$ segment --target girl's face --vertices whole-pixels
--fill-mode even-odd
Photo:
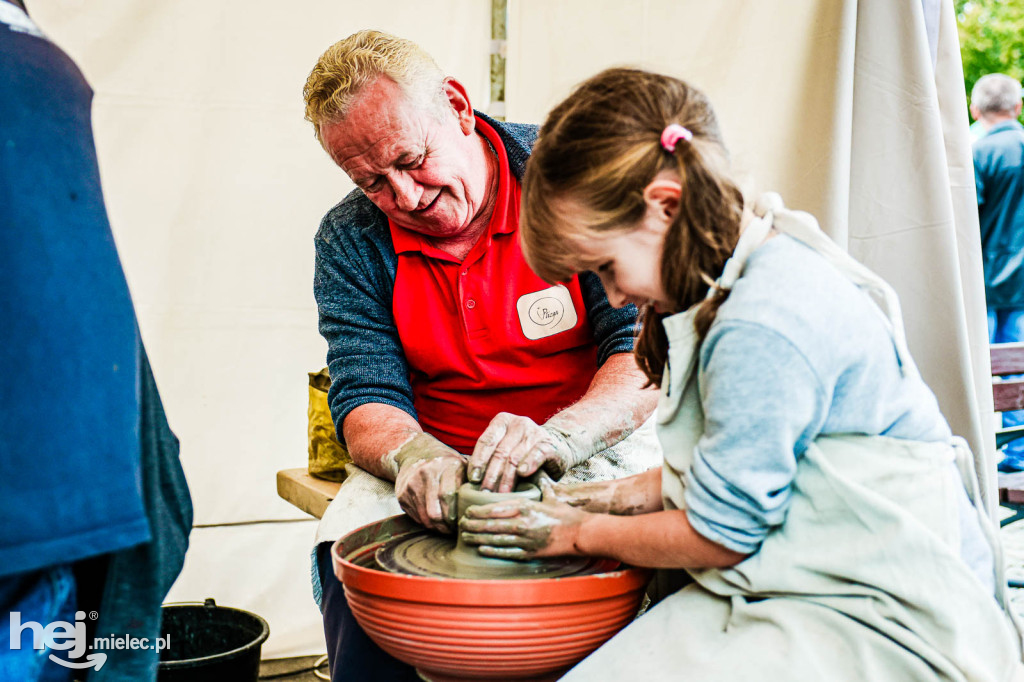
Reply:
[[[589,268],[598,274],[605,288],[610,304],[617,308],[632,303],[639,306],[650,304],[659,312],[672,312],[675,306],[665,293],[661,279],[661,266],[664,237],[678,209],[680,186],[677,181],[656,179],[644,191],[647,209],[639,223],[598,236],[590,236],[574,240],[581,253],[581,261],[592,264]],[[570,206],[566,206],[563,215],[572,215]]]

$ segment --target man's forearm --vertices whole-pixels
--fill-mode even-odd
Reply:
[[[617,515],[638,515],[664,510],[661,494],[661,481],[662,469],[657,467],[640,474],[619,479],[551,486],[544,496],[544,500],[559,501],[589,512]]]
[[[564,437],[582,462],[591,455],[614,445],[629,435],[647,419],[656,407],[659,392],[654,388],[642,388],[647,381],[630,353],[620,353],[610,357],[595,375],[588,390],[579,401],[556,414],[545,423],[545,427],[551,428]]]
[[[376,403],[366,403],[355,408],[345,417],[343,428],[346,445],[354,463],[365,470],[379,477],[394,481],[396,472],[385,460],[386,455],[393,452],[422,432],[421,425],[406,412],[393,406]]]

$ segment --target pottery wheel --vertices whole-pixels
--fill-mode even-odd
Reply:
[[[384,543],[376,550],[375,557],[380,567],[389,572],[424,576],[466,579],[533,579],[592,574],[599,572],[600,559],[585,557],[548,558],[528,561],[517,561],[491,558],[480,555],[473,547],[456,549],[455,539],[424,530],[399,536]]]

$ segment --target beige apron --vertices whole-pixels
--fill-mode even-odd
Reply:
[[[1011,680],[1018,674],[1021,651],[1017,625],[1005,607],[1008,603],[994,523],[985,517],[969,452],[964,444],[926,443],[876,436],[819,437],[800,458],[785,523],[770,532],[758,552],[732,568],[690,571],[695,583],[670,595],[571,671],[565,680],[675,679],[690,680],[848,680],[852,681]],[[665,509],[684,508],[684,478],[704,426],[695,370],[698,351],[692,310],[664,320],[671,346],[657,419],[664,452],[663,497]],[[729,289],[741,274],[747,256],[763,242],[772,226],[817,250],[880,303],[904,367],[909,367],[897,298],[887,285],[831,242],[810,215],[784,209],[777,195],[765,195],[754,211],[764,217],[749,224],[719,283]],[[966,488],[997,562],[995,596],[960,558],[960,518],[957,501]]]

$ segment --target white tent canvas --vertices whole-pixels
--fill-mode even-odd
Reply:
[[[313,236],[322,215],[353,187],[319,148],[302,116],[301,86],[317,57],[329,44],[361,28],[379,28],[416,40],[466,86],[477,109],[488,109],[491,6],[483,0],[282,3],[112,0],[101,4],[53,0],[28,3],[36,23],[77,61],[96,91],[94,123],[108,210],[171,425],[182,441],[182,457],[195,502],[196,524],[186,566],[167,601],[216,599],[219,603],[255,611],[269,620],[272,633],[262,652],[268,658],[322,652],[324,638],[309,586],[310,548],[316,523],[275,496],[274,472],[305,463],[306,373],[324,365],[325,345],[318,335],[312,294]],[[537,123],[574,83],[611,64],[636,64],[679,75],[703,87],[717,105],[736,164],[762,188],[780,190],[790,206],[813,211],[836,240],[893,283],[902,298],[912,350],[956,432],[966,437],[983,460],[990,451],[988,366],[981,271],[967,129],[952,3],[915,0],[797,0],[770,2],[673,0],[532,2],[508,1],[507,119]]]

